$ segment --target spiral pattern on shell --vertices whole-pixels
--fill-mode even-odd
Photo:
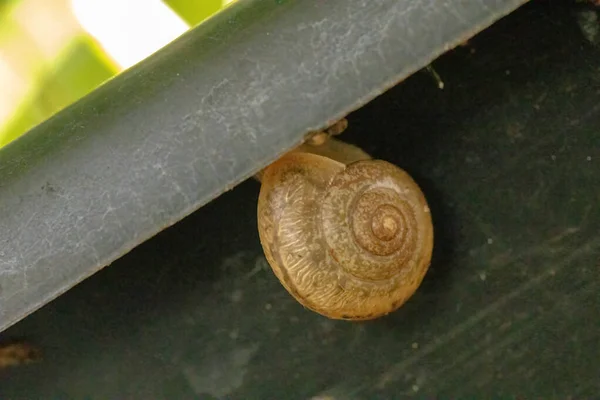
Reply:
[[[345,165],[324,157],[307,153],[290,153],[267,168],[264,175],[258,205],[259,234],[267,260],[284,287],[304,306],[330,318],[343,319],[373,319],[399,308],[418,288],[429,266],[433,244],[433,230],[430,212],[423,194],[417,185],[407,173],[392,164],[378,160],[360,161]]]

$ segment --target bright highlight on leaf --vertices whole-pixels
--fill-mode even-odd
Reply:
[[[123,68],[127,68],[139,62],[158,50],[188,30],[188,25],[160,0],[71,0],[74,14],[84,29],[96,39],[112,59]]]

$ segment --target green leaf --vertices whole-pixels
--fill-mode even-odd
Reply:
[[[34,92],[19,108],[11,120],[0,134],[0,147],[15,139],[33,127],[90,92],[117,72],[117,68],[103,53],[89,36],[82,35],[75,38],[65,51],[48,72],[41,77]]]
[[[195,25],[219,11],[223,7],[222,0],[163,0],[165,4],[169,6],[174,11],[191,26]]]

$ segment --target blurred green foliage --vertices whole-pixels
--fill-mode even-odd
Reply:
[[[42,72],[36,76],[34,88],[20,103],[14,115],[7,121],[0,121],[0,148],[65,107],[76,101],[119,72],[118,68],[91,37],[85,34],[72,37],[71,41],[50,66],[41,68]],[[223,0],[162,0],[192,27],[218,11],[223,7]],[[14,6],[18,4],[20,0],[0,0],[0,22],[4,14]],[[21,34],[15,31],[15,35]]]
[[[12,119],[0,135],[0,146],[5,145],[19,136],[24,132],[48,118],[56,112],[82,97],[118,72],[118,67],[105,55],[100,47],[88,35],[81,35],[74,38],[62,55],[55,62],[47,72],[40,77],[34,90],[21,105]]]
[[[8,7],[8,6],[17,1],[18,0],[0,0],[0,14],[2,14]]]
[[[162,0],[166,4],[191,26],[195,25],[207,18],[218,11],[223,7],[223,0]]]

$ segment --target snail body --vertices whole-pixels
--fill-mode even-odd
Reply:
[[[267,259],[275,274],[288,292],[305,307],[332,319],[366,320],[376,318],[396,310],[410,298],[419,286],[430,264],[433,244],[433,230],[430,212],[423,194],[415,182],[405,171],[385,161],[371,159],[363,152],[356,152],[344,162],[300,149],[287,154],[264,170],[260,178],[262,182],[258,204],[259,237]]]

